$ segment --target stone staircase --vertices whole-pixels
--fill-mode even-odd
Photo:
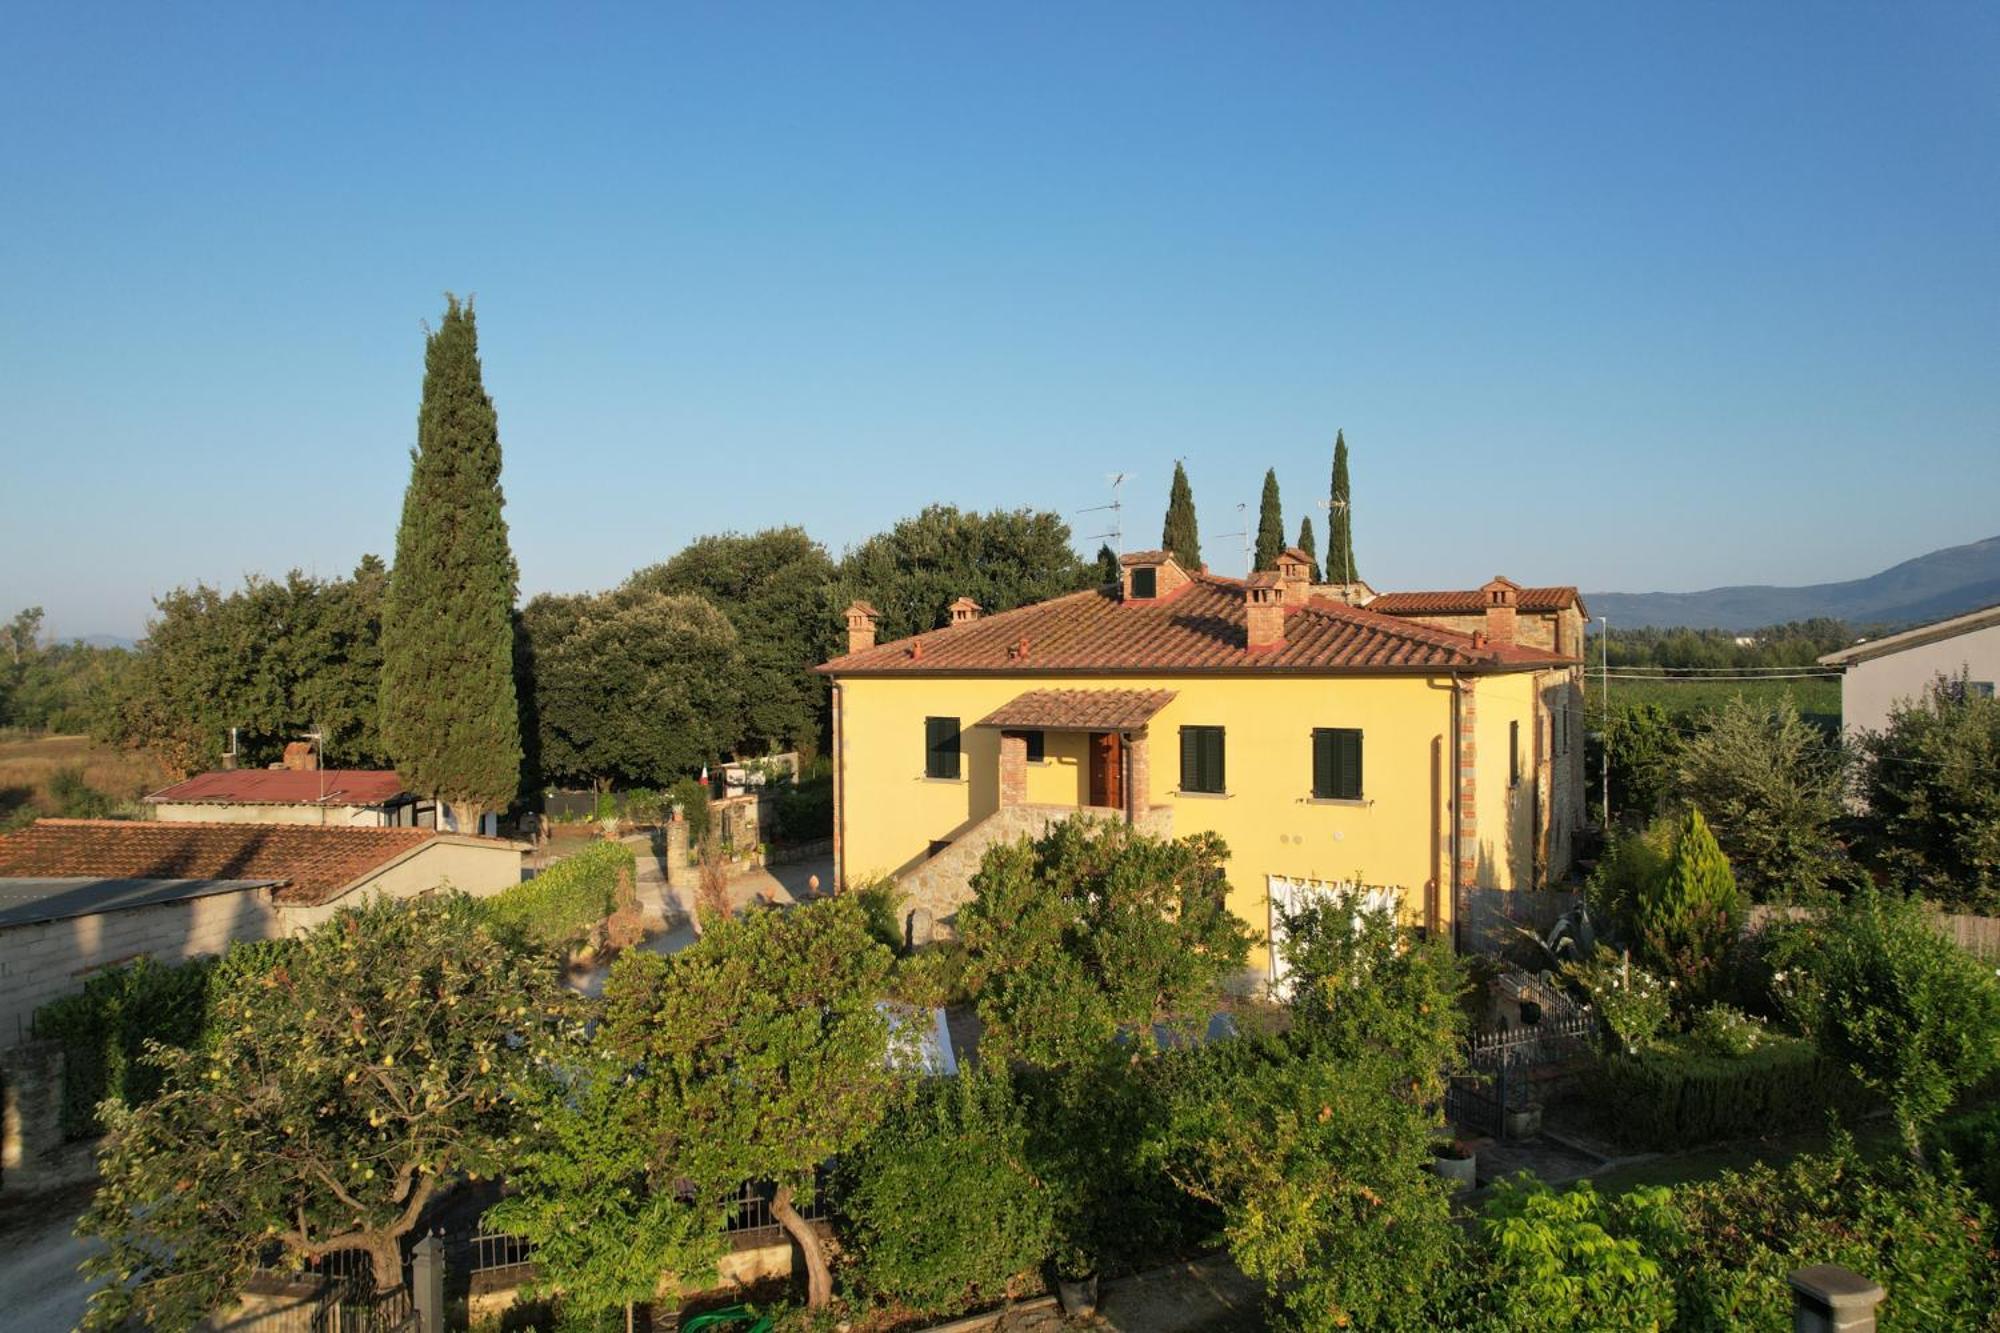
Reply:
[[[957,908],[972,897],[970,882],[991,846],[1041,837],[1053,823],[1079,816],[1123,823],[1124,811],[1114,808],[1025,804],[1006,806],[967,828],[939,853],[899,876],[897,882],[905,897],[901,907],[907,940],[918,944],[953,936]],[[1172,837],[1172,807],[1156,805],[1137,820],[1139,830],[1157,837]]]

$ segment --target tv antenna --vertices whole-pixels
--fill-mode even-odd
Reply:
[[[1105,474],[1111,488],[1112,500],[1107,504],[1080,509],[1077,513],[1110,512],[1110,530],[1090,535],[1087,540],[1110,540],[1114,555],[1123,555],[1122,530],[1122,485],[1133,478],[1133,474],[1121,471],[1115,473]]]
[[[1248,503],[1237,503],[1235,508],[1239,516],[1239,530],[1216,535],[1221,538],[1241,537],[1245,566],[1245,578],[1253,571],[1253,554],[1251,536],[1247,518]]]

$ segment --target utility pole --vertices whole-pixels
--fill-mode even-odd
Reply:
[[[1612,815],[1609,796],[1610,785],[1611,744],[1608,686],[1608,616],[1600,616],[1601,653],[1600,658],[1600,690],[1603,700],[1603,714],[1601,751],[1603,826],[1608,837]]]

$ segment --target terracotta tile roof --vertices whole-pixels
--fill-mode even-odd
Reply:
[[[1393,592],[1379,594],[1368,603],[1368,610],[1391,615],[1475,615],[1485,611],[1485,601],[1479,589],[1461,590]],[[1527,613],[1551,612],[1572,607],[1582,609],[1580,595],[1575,586],[1519,588],[1516,597],[1517,611]]]
[[[1071,730],[1121,730],[1143,726],[1177,695],[1174,690],[1118,690],[1055,689],[1030,691],[1020,695],[974,725],[984,727]]]
[[[404,794],[404,784],[395,771],[251,769],[203,773],[145,797],[148,802],[240,804],[304,804],[379,805],[392,802]]]
[[[1173,558],[1171,553],[1165,550],[1144,550],[1124,553],[1120,556],[1120,565],[1140,565],[1159,564]]]
[[[1502,671],[1568,664],[1575,659],[1521,646],[1476,645],[1472,637],[1320,598],[1286,611],[1284,644],[1254,654],[1246,648],[1244,582],[1201,573],[1166,598],[1125,602],[1110,588],[1077,593],[847,654],[816,668],[824,674],[987,673],[1010,675],[1083,673],[1218,672],[1369,674],[1435,670]]]
[[[0,837],[0,878],[55,878],[261,880],[284,883],[275,896],[281,901],[308,905],[326,902],[359,878],[441,835],[424,828],[358,828],[232,823],[42,819],[16,833]],[[499,840],[452,837],[504,848],[513,845]]]

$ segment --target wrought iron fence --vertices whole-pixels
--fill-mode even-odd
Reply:
[[[1537,1103],[1550,1085],[1593,1057],[1597,1040],[1597,1016],[1587,1005],[1575,1005],[1571,1012],[1548,1014],[1537,1024],[1480,1030],[1466,1039],[1467,1072],[1454,1077],[1446,1090],[1446,1118],[1463,1129],[1505,1138],[1509,1112],[1522,1111]]]

